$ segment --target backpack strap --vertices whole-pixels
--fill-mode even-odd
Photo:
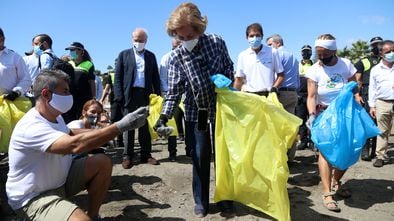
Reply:
[[[52,53],[48,52],[43,52],[43,54],[47,54],[53,59],[54,59],[54,55]]]
[[[52,59],[53,61],[55,58],[55,57],[52,53],[48,52],[45,52],[44,50],[43,54],[45,54],[49,55]],[[39,64],[38,65],[40,71],[41,69],[41,54],[38,58],[38,62]]]

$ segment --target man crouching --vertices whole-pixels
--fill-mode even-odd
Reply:
[[[36,106],[27,112],[17,124],[12,135],[9,148],[9,170],[6,188],[9,203],[18,215],[29,220],[99,220],[99,210],[111,182],[112,162],[106,155],[102,154],[76,159],[72,159],[72,154],[86,152],[98,148],[124,131],[135,129],[143,125],[148,114],[148,107],[143,107],[123,117],[120,121],[101,129],[68,129],[61,115],[69,110],[73,104],[73,99],[69,89],[69,76],[60,70],[44,70],[36,79],[33,86],[33,90],[36,101]],[[66,199],[85,189],[88,193],[88,201],[87,214],[79,207]]]

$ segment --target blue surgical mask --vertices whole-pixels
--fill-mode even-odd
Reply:
[[[77,54],[75,50],[70,50],[69,56],[70,54],[71,59],[75,60],[77,58]]]
[[[261,37],[256,37],[256,36],[254,37],[249,37],[248,40],[249,45],[252,49],[256,49],[260,47],[262,43],[261,42],[262,38],[261,40]]]
[[[40,46],[38,45],[34,45],[33,48],[34,53],[38,56],[41,56],[43,52],[40,48]]]
[[[393,63],[394,61],[394,53],[392,50],[391,52],[384,55],[384,60],[389,61],[387,62]]]

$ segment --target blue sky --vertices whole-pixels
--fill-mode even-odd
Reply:
[[[91,55],[96,68],[105,72],[108,65],[112,65],[119,52],[131,46],[131,33],[137,27],[144,27],[149,33],[147,48],[155,53],[158,61],[171,47],[171,40],[166,33],[165,24],[171,12],[183,1],[175,0],[144,0],[140,1],[124,0],[99,1],[95,0],[42,0],[38,1],[26,0],[0,0],[0,26],[6,34],[6,46],[22,55],[31,48],[31,40],[34,35],[41,33],[49,34],[54,41],[53,48],[56,55],[60,56],[68,52],[63,49],[74,41],[82,42]],[[208,16],[208,23],[207,32],[221,35],[225,40],[234,64],[236,64],[238,54],[248,46],[245,36],[245,29],[248,24],[258,22],[262,24],[264,31],[264,39],[270,35],[277,33],[283,37],[285,46],[299,58],[301,45],[308,44],[312,45],[319,34],[330,33],[336,37],[338,47],[342,48],[357,40],[368,40],[372,37],[378,35],[386,39],[394,39],[394,1],[388,0],[359,1],[355,0],[337,0],[315,1],[300,0],[296,1],[284,0],[268,1],[264,0],[254,1],[197,0],[193,2],[198,5],[203,15]]]

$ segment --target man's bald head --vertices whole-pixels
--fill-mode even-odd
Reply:
[[[137,28],[133,31],[132,36],[134,42],[146,43],[147,42],[148,34],[147,36],[147,31],[145,29],[141,28]]]

